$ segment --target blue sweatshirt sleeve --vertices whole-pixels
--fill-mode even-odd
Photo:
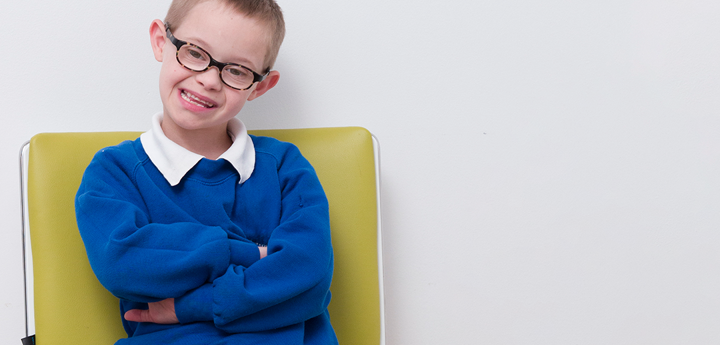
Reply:
[[[207,321],[213,320],[217,328],[232,333],[260,331],[282,327],[306,321],[325,312],[330,299],[329,289],[333,270],[333,258],[329,224],[329,216],[327,199],[313,168],[294,146],[290,147],[276,157],[282,196],[282,213],[280,225],[273,230],[268,243],[268,256],[247,267],[230,265],[226,272],[209,283],[176,300],[176,312],[181,322]]]
[[[75,200],[77,222],[92,268],[100,282],[117,297],[136,302],[151,302],[167,298],[183,296],[194,289],[225,274],[231,262],[249,265],[260,257],[254,244],[228,239],[227,232],[220,227],[207,226],[194,222],[180,222],[169,224],[152,223],[147,214],[134,174],[141,164],[137,159],[133,160],[127,153],[115,148],[108,148],[98,153],[86,170]]]

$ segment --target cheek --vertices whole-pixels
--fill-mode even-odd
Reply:
[[[159,77],[159,85],[161,94],[164,95],[171,89],[173,84],[170,77],[170,73],[164,68],[162,68]]]
[[[244,105],[249,95],[247,91],[241,92],[234,92],[226,94],[226,99],[228,104],[236,113],[240,111]]]
[[[160,73],[160,77],[159,82],[161,91],[165,94],[165,92],[170,91],[176,84],[190,76],[190,72],[180,66],[170,66],[163,64]]]

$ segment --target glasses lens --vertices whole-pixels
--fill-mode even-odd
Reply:
[[[197,71],[201,71],[208,67],[210,62],[210,58],[208,54],[200,48],[188,44],[184,44],[180,49],[177,56],[180,63],[189,69]]]
[[[223,81],[234,88],[243,89],[250,87],[252,85],[254,78],[253,73],[249,70],[240,66],[236,66],[228,65],[222,71],[222,77]]]

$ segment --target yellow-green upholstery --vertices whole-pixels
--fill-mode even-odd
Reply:
[[[33,259],[34,283],[35,326],[38,345],[110,344],[125,336],[121,324],[117,299],[100,285],[90,268],[75,221],[74,200],[84,169],[98,149],[140,136],[138,132],[104,132],[100,133],[45,133],[34,136],[30,143],[28,175],[28,207]],[[379,344],[381,340],[380,292],[378,275],[376,182],[374,155],[371,135],[363,128],[329,128],[251,131],[251,134],[269,136],[296,144],[304,155],[314,166],[330,201],[331,224],[335,256],[335,272],[331,289],[333,297],[329,308],[333,325],[341,344]]]

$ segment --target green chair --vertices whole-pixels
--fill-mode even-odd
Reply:
[[[110,344],[127,336],[122,328],[117,299],[98,282],[89,265],[75,220],[74,199],[84,170],[97,150],[139,137],[139,132],[100,132],[96,133],[44,133],[36,135],[23,148],[21,159],[23,174],[23,234],[25,252],[27,336],[34,334],[39,345],[87,345]],[[370,133],[362,128],[348,127],[344,128],[327,128],[249,131],[255,135],[270,136],[297,145],[305,157],[313,164],[329,199],[332,235],[335,254],[335,271],[331,289],[333,296],[329,309],[332,323],[341,344],[384,344],[384,320],[382,278],[382,251],[379,225],[377,145]]]

